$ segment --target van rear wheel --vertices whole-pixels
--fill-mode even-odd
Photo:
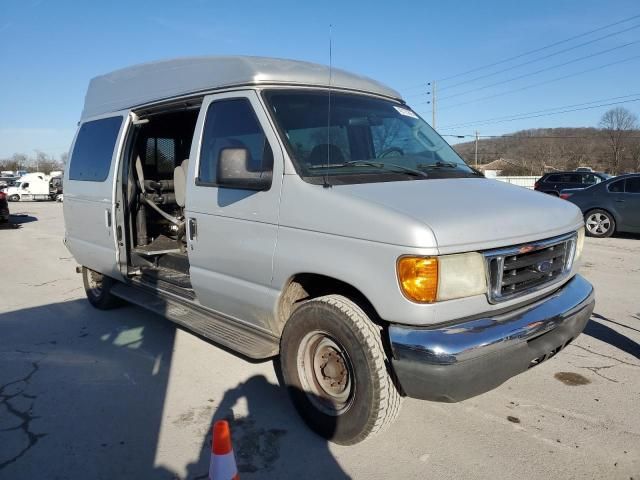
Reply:
[[[309,427],[323,437],[337,444],[348,445],[359,443],[383,430],[396,419],[400,411],[401,397],[387,370],[380,329],[374,324],[359,306],[344,296],[328,295],[305,302],[295,310],[286,324],[281,341],[280,366],[282,377],[296,408]]]
[[[114,308],[122,304],[122,300],[111,294],[111,289],[116,281],[109,277],[89,269],[83,266],[82,271],[83,283],[87,297],[92,306],[102,310],[106,310]]]

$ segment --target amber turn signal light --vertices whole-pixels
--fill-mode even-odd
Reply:
[[[434,257],[401,257],[397,263],[397,269],[400,286],[403,293],[407,298],[415,302],[424,303],[431,303],[435,301],[437,296],[438,278],[438,259]]]

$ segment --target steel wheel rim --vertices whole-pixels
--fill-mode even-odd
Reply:
[[[355,386],[352,363],[345,349],[332,337],[328,333],[320,331],[314,331],[305,335],[298,347],[297,358],[297,369],[302,388],[310,402],[320,411],[331,416],[337,416],[342,414],[350,408],[354,397]]]
[[[586,226],[589,232],[596,235],[602,235],[606,233],[610,229],[611,225],[611,221],[609,217],[602,213],[598,212],[592,214],[587,217]]]

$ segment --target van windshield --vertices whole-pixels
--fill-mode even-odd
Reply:
[[[266,93],[267,103],[286,142],[288,150],[300,175],[306,180],[315,183],[320,183],[324,177],[332,177],[331,183],[364,183],[380,181],[413,180],[459,177],[478,177],[478,173],[468,166],[446,142],[423,120],[408,107],[398,103],[362,95],[331,92],[330,103],[327,91],[304,91],[274,90]]]

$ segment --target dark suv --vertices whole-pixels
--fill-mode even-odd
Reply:
[[[611,178],[608,174],[597,172],[570,171],[572,172],[560,172],[548,173],[542,176],[534,185],[534,189],[541,192],[559,196],[561,191],[565,189],[570,189],[585,188]]]

